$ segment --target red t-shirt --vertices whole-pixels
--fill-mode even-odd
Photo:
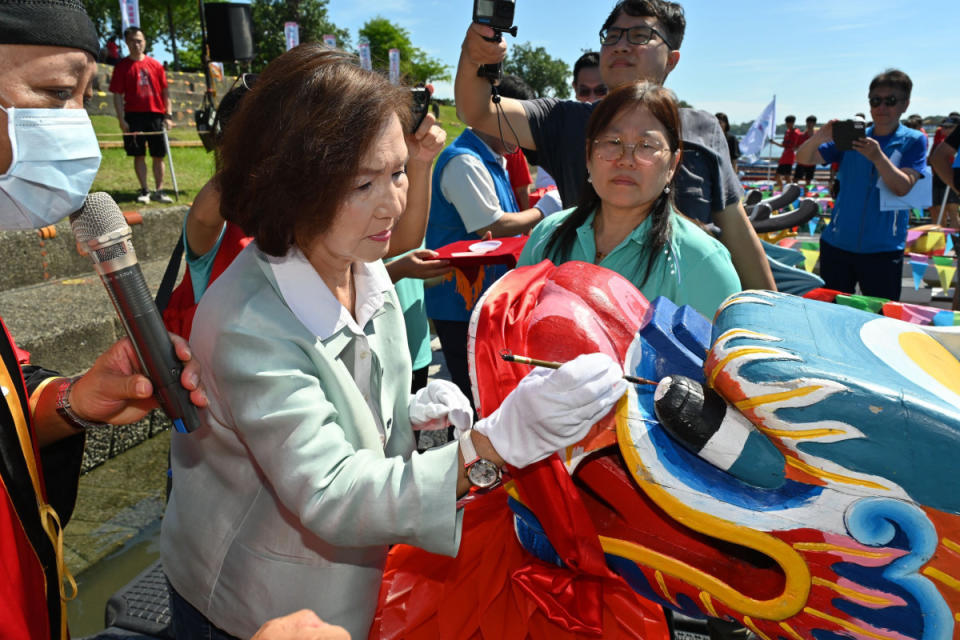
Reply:
[[[796,146],[798,149],[805,142],[812,137],[813,133],[805,129],[800,133]],[[813,165],[800,165],[803,166],[815,166]]]
[[[786,130],[782,142],[784,149],[778,164],[788,164],[792,165],[795,161],[795,149],[799,146],[801,133],[799,129],[794,128]]]
[[[162,90],[167,88],[168,84],[163,66],[156,59],[146,56],[141,60],[135,62],[127,56],[118,62],[112,75],[108,91],[124,95],[124,110],[128,112],[151,113],[165,113],[165,106],[162,96]]]

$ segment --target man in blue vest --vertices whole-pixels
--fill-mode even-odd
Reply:
[[[506,170],[506,161],[502,155],[508,151],[504,142],[496,137],[467,129],[438,156],[433,175],[431,209],[426,235],[426,246],[432,250],[461,240],[515,236],[527,232],[541,220],[543,215],[537,207],[519,211]],[[467,398],[472,398],[467,363],[467,332],[470,315],[479,295],[507,270],[503,265],[483,268],[481,286],[479,290],[462,283],[458,288],[457,279],[464,276],[452,274],[439,284],[425,291],[427,316],[432,319],[452,381],[458,386]]]
[[[875,77],[870,84],[868,94],[873,125],[866,129],[866,136],[853,141],[851,150],[838,150],[833,137],[834,119],[819,130],[799,148],[796,159],[802,164],[819,164],[839,162],[838,179],[842,185],[829,224],[820,235],[820,274],[828,288],[854,294],[857,284],[862,294],[895,300],[900,298],[903,257],[910,211],[890,204],[894,198],[906,195],[923,175],[926,145],[924,133],[904,126],[899,120],[909,107],[912,82],[905,72],[891,69]]]

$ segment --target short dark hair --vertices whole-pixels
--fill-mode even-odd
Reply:
[[[409,90],[390,84],[384,76],[360,68],[355,57],[316,42],[293,48],[272,61],[259,76],[252,90],[246,95],[226,127],[221,150],[222,165],[217,176],[221,197],[221,215],[254,238],[261,250],[272,256],[284,256],[293,245],[304,246],[329,228],[353,186],[361,161],[393,114],[397,115],[406,131],[412,124]]]
[[[785,122],[794,122],[796,121],[796,117],[793,115],[787,115],[785,118]]]
[[[870,93],[877,87],[885,87],[901,91],[906,99],[910,99],[912,88],[912,82],[909,76],[905,73],[897,69],[888,69],[874,77],[869,86]]]
[[[643,106],[662,124],[666,131],[669,149],[673,152],[682,151],[682,127],[676,97],[672,91],[654,83],[639,81],[620,86],[597,103],[590,116],[585,130],[587,158],[593,153],[595,139],[605,131],[610,124],[619,114]],[[599,209],[601,200],[588,176],[584,176],[580,200],[576,208],[553,232],[546,244],[545,256],[557,264],[567,260],[577,236],[577,231],[591,214]],[[651,226],[646,240],[649,257],[640,284],[645,284],[653,264],[660,251],[670,239],[670,228],[669,214],[674,188],[656,198],[650,213]]]
[[[498,93],[504,97],[521,100],[531,100],[537,97],[536,92],[519,76],[512,74],[504,74],[498,86]]]
[[[918,130],[923,130],[923,118],[918,114],[911,114],[904,123],[904,125],[910,128]]]
[[[599,67],[599,53],[594,51],[588,51],[581,55],[574,64],[573,71],[573,82],[576,83],[580,72],[583,68]]]
[[[126,40],[129,36],[134,35],[138,33],[143,34],[143,32],[141,28],[137,26],[131,26],[126,28],[123,32],[123,38]]]
[[[664,0],[619,0],[604,23],[602,29],[607,29],[617,20],[622,13],[635,17],[655,17],[663,27],[669,40],[666,44],[672,50],[680,49],[684,35],[686,25],[684,11],[681,4]]]
[[[811,115],[806,118],[806,123],[812,123],[816,124],[817,120],[816,116],[812,115]]]

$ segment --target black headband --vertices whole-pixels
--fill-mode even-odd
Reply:
[[[58,46],[79,49],[89,52],[97,59],[99,48],[97,33],[80,0],[0,0],[0,44],[16,44]]]

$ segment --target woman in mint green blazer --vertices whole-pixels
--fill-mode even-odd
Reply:
[[[625,389],[620,365],[599,354],[584,355],[554,371],[534,369],[495,411],[472,428],[462,422],[459,441],[421,454],[415,453],[410,415],[424,421],[471,417],[465,397],[436,380],[410,401],[411,367],[400,305],[382,262],[407,197],[406,164],[418,149],[403,137],[411,125],[409,93],[358,67],[352,57],[316,44],[298,46],[269,64],[225,131],[219,180],[222,215],[255,239],[202,297],[190,338],[211,403],[199,431],[172,436],[173,489],[162,530],[163,563],[171,584],[174,626],[178,640],[203,637],[250,637],[264,621],[300,609],[311,609],[327,622],[345,627],[356,638],[367,637],[389,544],[406,543],[445,555],[457,554],[461,517],[455,501],[471,487],[496,483],[501,465],[525,466],[581,439],[591,424],[608,412]]]

